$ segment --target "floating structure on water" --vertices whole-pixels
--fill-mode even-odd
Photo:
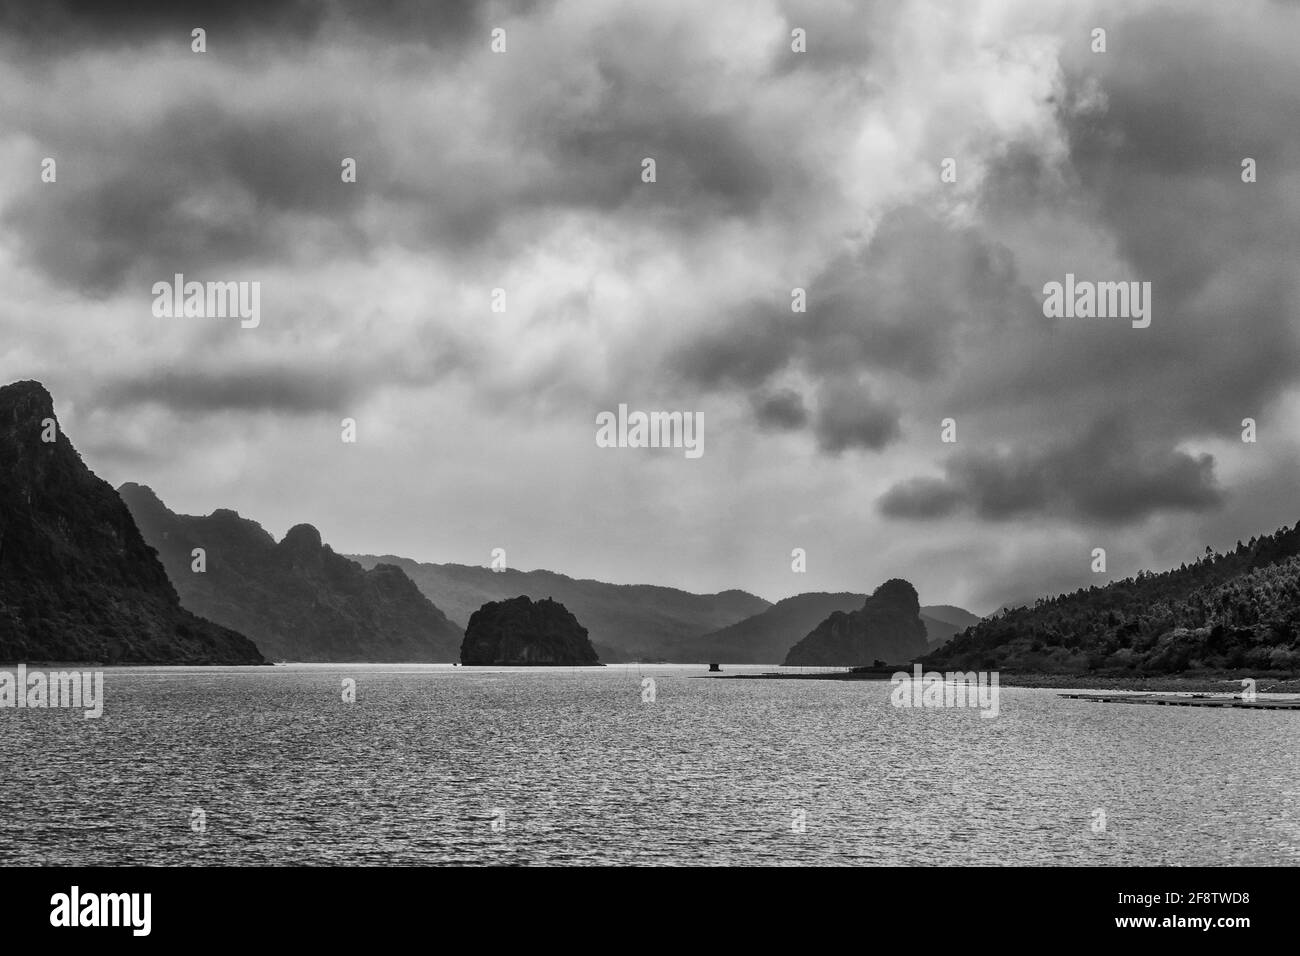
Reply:
[[[1220,708],[1300,710],[1300,697],[1273,698],[1257,697],[1251,701],[1238,696],[1200,694],[1183,695],[1138,693],[1134,694],[1100,694],[1068,693],[1059,695],[1064,698],[1092,701],[1102,703],[1120,703],[1171,706],[1216,707]]]

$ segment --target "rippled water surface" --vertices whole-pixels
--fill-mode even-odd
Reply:
[[[0,863],[56,864],[665,863],[738,864],[1294,864],[1300,861],[1300,712],[1106,705],[1063,699],[1053,690],[1001,688],[1000,716],[987,720],[974,711],[891,707],[888,682],[696,680],[703,668],[625,665],[594,669],[487,670],[415,665],[291,665],[272,668],[122,668],[105,670],[105,715],[96,721],[77,712],[0,710]],[[342,702],[343,679],[356,680],[356,703]],[[206,814],[204,833],[191,828],[196,807]],[[643,701],[644,677],[654,678],[654,701]],[[1093,833],[1097,809],[1105,811],[1105,831]]]

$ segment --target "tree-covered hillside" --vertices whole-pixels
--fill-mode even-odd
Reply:
[[[1299,525],[1239,545],[1224,555],[1209,550],[1194,562],[1162,573],[1140,572],[1136,577],[1037,601],[1033,607],[1008,608],[968,629],[943,648],[923,659],[927,665],[947,669],[999,669],[1064,673],[1167,674],[1190,670],[1240,669],[1279,672],[1300,669],[1300,529]]]

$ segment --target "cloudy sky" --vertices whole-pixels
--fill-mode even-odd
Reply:
[[[778,0],[426,3],[409,0],[353,14],[335,3],[132,4],[50,2],[35,13],[0,7],[0,380],[39,379],[52,391],[66,433],[99,476],[148,484],[177,512],[234,508],[277,534],[310,521],[335,549],[484,565],[503,546],[511,566],[708,591],[739,586],[773,600],[805,590],[869,590],[892,575],[913,580],[925,603],[958,603],[976,611],[1173,564],[1300,519],[1295,480],[1300,459],[1300,5],[1280,2],[782,2]],[[1065,277],[1152,283],[1152,326],[1135,330],[1126,319],[1045,318],[1042,285]],[[155,318],[151,287],[179,272],[191,279],[261,282],[261,326],[223,318]],[[595,415],[618,407],[703,412],[705,451],[597,448]],[[1107,548],[1109,574],[1090,573],[1092,548]],[[356,418],[358,442],[340,441],[341,418]],[[791,312],[791,288],[807,289],[807,312]],[[1258,442],[1241,442],[1244,417],[1258,420]],[[955,418],[957,442],[940,442],[940,421]],[[641,182],[642,158],[656,158],[657,182]],[[1256,159],[1258,182],[1242,183],[1242,158]],[[357,183],[340,181],[343,158],[357,160]],[[191,51],[192,28],[207,30],[207,53]],[[41,182],[43,158],[56,159],[57,182]],[[795,547],[807,550],[807,573],[790,570]],[[955,159],[957,182],[940,182],[941,162]],[[505,29],[506,53],[491,52],[492,29]],[[805,29],[807,52],[791,51],[793,29]],[[506,289],[506,312],[490,309],[495,287]],[[1106,29],[1106,52],[1092,51],[1095,27]]]

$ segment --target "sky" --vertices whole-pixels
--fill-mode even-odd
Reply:
[[[277,535],[306,521],[337,551],[483,565],[502,547],[509,566],[706,592],[739,587],[773,600],[805,591],[869,591],[892,576],[913,581],[924,604],[958,604],[978,613],[1183,562],[1300,520],[1295,478],[1300,460],[1300,5],[1288,2],[780,2],[776,0],[411,3],[241,3],[0,5],[0,382],[36,378],[52,392],[64,432],[101,478],[147,484],[176,512],[233,508]],[[188,280],[259,282],[262,314],[255,329],[225,316],[155,316],[153,286],[180,273]],[[596,416],[619,407],[701,414],[705,450],[597,447]],[[1091,281],[1151,283],[1151,321],[1044,314],[1044,285],[1070,275]],[[792,289],[806,290],[806,312],[792,311]],[[1243,418],[1256,420],[1256,442],[1242,441]],[[356,442],[342,441],[342,419],[356,421]]]

